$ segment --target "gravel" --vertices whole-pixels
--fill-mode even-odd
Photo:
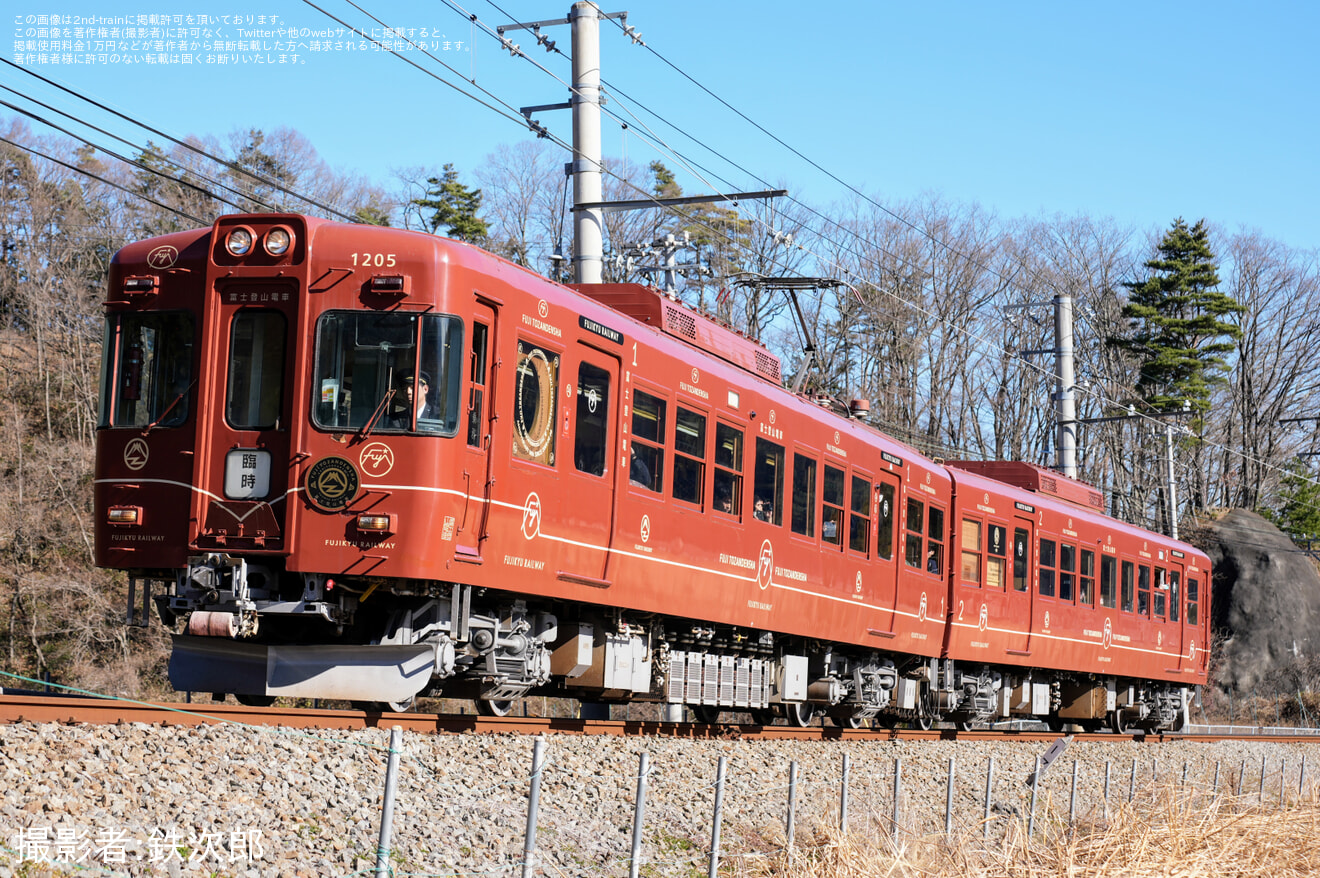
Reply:
[[[389,732],[313,732],[228,725],[197,727],[99,726],[17,723],[0,728],[0,877],[73,873],[151,875],[312,876],[370,874],[375,864]],[[850,756],[849,831],[888,831],[892,819],[895,760],[901,760],[900,827],[905,833],[943,833],[949,759],[955,759],[954,830],[968,838],[981,837],[988,759],[993,758],[992,834],[1031,812],[1031,790],[1025,783],[1045,743],[714,741],[549,735],[537,826],[537,861],[547,875],[627,875],[639,754],[647,752],[651,764],[642,859],[654,875],[704,873],[709,848],[717,760],[728,757],[721,844],[725,858],[769,853],[785,845],[789,762],[798,761],[797,836],[838,823],[842,756]],[[397,785],[391,861],[396,873],[520,875],[534,738],[514,735],[404,735]],[[1242,793],[1255,801],[1265,763],[1265,802],[1298,795],[1307,754],[1306,787],[1320,774],[1320,745],[1254,742],[1141,744],[1127,740],[1110,743],[1074,742],[1045,773],[1038,792],[1037,821],[1068,820],[1076,761],[1078,817],[1099,815],[1108,764],[1111,805],[1127,799],[1135,759],[1137,795],[1158,785],[1187,783],[1209,792],[1218,767],[1220,792],[1235,792],[1245,765]]]

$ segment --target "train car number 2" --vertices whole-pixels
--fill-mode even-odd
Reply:
[[[394,267],[396,263],[396,253],[387,253],[353,252],[351,256],[354,267]]]

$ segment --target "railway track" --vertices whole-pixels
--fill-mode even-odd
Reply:
[[[598,720],[534,717],[491,717],[461,714],[395,713],[348,709],[253,707],[222,703],[160,703],[51,695],[4,695],[0,695],[0,723],[19,722],[104,725],[127,723],[186,726],[227,723],[307,729],[355,729],[400,727],[407,731],[425,733],[534,735],[548,733],[620,736],[650,736],[694,739],[904,741],[929,740],[1049,742],[1061,737],[1059,732],[1009,729],[981,729],[962,732],[954,729],[851,729],[827,725],[806,727],[741,725],[730,723],[668,723],[634,720]],[[1293,734],[1278,729],[1271,733],[1147,735],[1074,734],[1075,741],[1106,741],[1131,740],[1153,744],[1174,741],[1210,742],[1228,740],[1283,742],[1317,742],[1313,729]]]

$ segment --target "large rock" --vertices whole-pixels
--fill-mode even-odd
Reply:
[[[1239,695],[1272,694],[1277,686],[1279,671],[1320,648],[1320,633],[1315,629],[1320,619],[1320,576],[1309,557],[1295,546],[1287,536],[1259,515],[1237,508],[1205,528],[1196,541],[1209,556],[1214,566],[1212,601],[1212,631],[1224,637],[1214,682],[1222,691],[1233,690]]]

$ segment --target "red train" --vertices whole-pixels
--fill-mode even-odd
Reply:
[[[964,725],[1020,717],[1092,727],[1178,729],[1206,672],[1210,563],[1196,548],[1107,518],[1097,491],[1026,463],[938,463],[866,426],[839,405],[794,395],[781,386],[780,362],[764,348],[644,286],[561,286],[471,246],[425,234],[270,214],[221,217],[213,227],[130,244],[114,258],[108,296],[95,494],[97,563],[129,573],[130,620],[144,625],[151,602],[175,633],[169,675],[178,690],[232,693],[248,703],[283,696],[353,699],[406,708],[418,694],[469,697],[496,714],[532,690],[608,702],[638,700],[688,705],[704,721],[725,710],[804,723],[823,713],[840,723],[950,720]]]

